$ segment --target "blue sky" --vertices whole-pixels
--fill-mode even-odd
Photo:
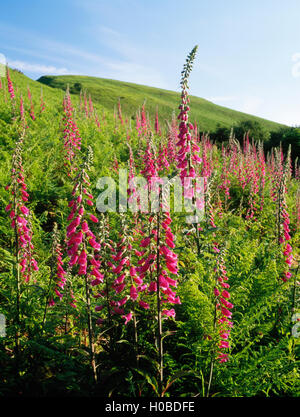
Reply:
[[[27,75],[35,79],[44,74],[82,74],[133,82],[178,91],[180,74],[186,55],[196,43],[200,46],[190,81],[190,92],[224,106],[291,125],[300,125],[300,0],[184,0],[53,0],[49,2],[42,0],[16,0],[12,2],[2,2],[0,10],[0,52],[6,56],[9,65],[19,68]]]

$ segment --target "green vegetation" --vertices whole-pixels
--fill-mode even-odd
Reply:
[[[157,107],[159,112],[160,121],[163,127],[165,127],[165,121],[170,119],[174,110],[177,114],[178,103],[180,102],[180,94],[175,92],[141,85],[113,80],[93,77],[81,76],[44,76],[39,79],[39,82],[52,87],[61,89],[65,91],[68,84],[72,93],[79,94],[81,89],[87,91],[87,94],[91,94],[93,101],[102,105],[106,110],[113,111],[119,99],[120,99],[124,116],[135,119],[137,109],[141,107],[145,101],[150,118],[154,119],[155,114]],[[219,126],[231,128],[241,122],[249,120],[256,121],[268,131],[275,130],[283,126],[277,123],[226,108],[215,104],[207,100],[194,96],[190,96],[191,102],[191,108],[190,117],[192,121],[198,121],[200,131],[213,131]]]
[[[247,122],[250,116],[220,108],[204,100],[191,98],[191,119],[207,129],[216,128],[218,122],[229,128],[234,120],[245,130],[250,130],[250,141],[225,137],[222,151],[216,144],[222,139],[196,136],[194,130],[189,126],[194,145],[193,155],[198,154],[200,161],[194,164],[196,174],[207,178],[205,216],[198,225],[187,224],[184,214],[171,212],[172,221],[164,214],[140,213],[136,216],[130,212],[100,214],[91,204],[101,192],[95,186],[100,176],[109,176],[118,181],[118,168],[127,168],[130,159],[137,174],[155,167],[161,176],[171,177],[178,172],[177,156],[178,126],[171,119],[173,109],[179,114],[180,96],[176,93],[100,79],[96,91],[92,86],[99,81],[90,77],[44,77],[52,87],[33,81],[16,71],[10,71],[15,95],[13,99],[7,90],[7,81],[2,79],[0,93],[0,313],[6,317],[6,335],[0,338],[0,396],[131,396],[296,397],[300,396],[299,356],[300,352],[299,324],[295,316],[299,311],[300,210],[299,167],[290,171],[290,154],[281,155],[278,149],[266,155],[261,145],[251,142],[251,128],[261,133],[281,126],[265,121],[262,129]],[[89,285],[90,274],[79,272],[79,265],[70,266],[66,243],[81,236],[66,233],[72,219],[70,201],[76,198],[79,206],[84,200],[84,217],[97,242],[91,243],[90,234],[77,250],[78,254],[88,249],[88,261],[100,262],[104,281],[97,285]],[[19,215],[32,231],[32,254],[38,265],[27,282],[21,269],[18,236],[20,223],[9,204],[15,204]],[[163,307],[169,314],[162,315],[163,361],[163,379],[160,374],[158,325],[158,306],[153,284],[159,283],[158,271],[168,274],[169,283],[163,285],[181,299],[172,304],[168,298]],[[16,176],[11,164],[19,169],[14,186],[26,183],[29,196],[22,209],[16,205],[11,183]],[[136,128],[135,123],[126,122],[126,114],[133,117],[145,98],[151,121]],[[71,158],[66,140],[75,123],[81,139],[80,149],[72,145],[75,156]],[[89,172],[90,184],[85,186],[94,198],[74,187],[83,168]],[[83,87],[93,98],[93,110],[86,113],[77,95]],[[57,241],[61,244],[61,260],[67,281],[58,289]],[[160,124],[167,118],[170,128],[161,136],[154,128],[154,116],[158,104]],[[216,320],[221,318],[220,305],[226,303],[233,327]],[[124,118],[112,112],[120,96]],[[27,90],[29,86],[35,118],[30,117],[31,106]],[[136,302],[132,286],[139,289],[137,301],[146,301],[147,305]],[[22,170],[16,162],[16,149],[22,157]],[[129,267],[142,268],[138,270],[138,277],[130,273]],[[143,289],[132,279],[132,275],[147,286]],[[41,111],[41,86],[46,109]],[[226,358],[223,362],[217,359],[221,349]],[[99,217],[98,224],[91,219],[90,212]],[[122,278],[124,272],[126,287],[120,289]],[[93,161],[85,162],[92,149]],[[98,252],[94,248],[99,240],[101,247]],[[64,93],[68,83],[71,95]],[[62,300],[53,288],[62,292]],[[117,274],[116,265],[124,267]],[[112,310],[117,306],[125,310]]]

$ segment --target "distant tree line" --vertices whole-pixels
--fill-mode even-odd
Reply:
[[[262,125],[258,121],[246,120],[233,127],[233,132],[236,139],[241,143],[243,142],[244,135],[248,132],[250,140],[259,141],[263,141],[265,152],[269,151],[272,147],[282,146],[283,152],[286,152],[291,144],[291,154],[293,162],[297,157],[300,158],[300,126],[294,127],[285,126],[275,131],[269,131]],[[219,127],[215,131],[210,133],[211,139],[218,143],[226,142],[229,140],[231,128]]]
[[[269,131],[267,128],[257,121],[249,120],[245,120],[234,126],[233,129],[234,136],[242,145],[244,135],[248,133],[250,140],[259,141],[263,142],[265,151],[268,152],[273,147],[278,147],[281,142],[283,152],[286,152],[291,144],[291,155],[293,162],[297,157],[300,158],[300,127],[294,127],[284,126],[275,131]],[[214,132],[210,132],[211,139],[218,143],[226,142],[229,140],[231,129],[229,128],[218,126]],[[70,92],[74,94],[79,94],[83,89],[82,83],[77,82],[70,86]],[[131,118],[135,120],[135,117]]]

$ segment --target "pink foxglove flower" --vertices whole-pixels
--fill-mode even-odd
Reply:
[[[230,299],[230,294],[228,290],[230,287],[226,281],[228,280],[225,263],[223,257],[223,251],[221,251],[217,261],[217,266],[215,270],[218,277],[217,281],[217,285],[214,289],[214,294],[216,298],[216,323],[219,335],[218,345],[217,350],[217,359],[220,363],[227,362],[229,359],[228,353],[223,351],[223,349],[229,349],[230,345],[227,339],[229,339],[231,329],[233,325],[229,319],[231,318],[232,314],[230,310],[234,307],[232,303],[227,300]]]
[[[13,84],[10,77],[10,74],[8,66],[6,68],[6,72],[7,82],[8,90],[10,97],[12,105],[15,106],[15,94]]]
[[[11,221],[11,227],[15,230],[16,240],[15,244],[17,248],[17,256],[19,263],[21,276],[25,282],[29,281],[33,272],[39,269],[36,261],[33,256],[33,251],[34,247],[32,241],[33,232],[32,231],[30,219],[30,209],[24,204],[27,202],[29,195],[26,191],[27,187],[25,180],[24,172],[22,164],[22,151],[23,135],[17,143],[13,156],[11,175],[11,184],[5,188],[11,192],[11,202],[6,206],[6,210],[9,214]]]
[[[69,268],[74,269],[79,276],[86,276],[91,286],[94,287],[100,284],[103,280],[103,275],[99,270],[101,264],[100,260],[96,257],[97,252],[100,250],[101,246],[90,229],[95,222],[91,223],[91,215],[98,221],[96,217],[87,211],[87,200],[91,200],[91,193],[82,191],[86,189],[89,183],[89,178],[87,172],[89,168],[88,163],[89,157],[87,160],[84,164],[81,171],[77,175],[75,179],[75,185],[72,193],[73,197],[68,205],[71,210],[68,218],[70,222],[67,228],[67,238],[66,242],[67,248],[67,253],[69,256]]]
[[[74,171],[78,168],[74,165],[74,160],[77,151],[81,150],[81,139],[78,128],[74,120],[73,115],[73,109],[70,96],[68,92],[67,92],[64,98],[63,103],[64,114],[63,121],[64,125],[63,136],[63,144],[65,149],[66,155],[66,159],[67,161],[65,165],[69,167],[69,171],[68,174],[70,175]]]
[[[122,316],[123,319],[124,317],[125,321],[125,325],[131,320],[133,316],[132,312],[131,312],[127,314]]]

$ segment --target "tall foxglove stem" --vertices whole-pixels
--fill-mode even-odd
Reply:
[[[206,396],[209,397],[210,391],[211,386],[213,377],[213,372],[215,360],[215,346],[213,346],[211,357],[210,369],[208,385],[207,392]],[[215,302],[214,311],[213,327],[213,331],[214,333],[216,328],[217,314],[217,309],[216,304]]]
[[[55,261],[55,250],[57,235],[57,223],[54,223],[53,236],[52,251],[51,256],[50,271],[49,282],[47,291],[43,317],[42,324],[42,333],[44,332],[44,328],[46,320],[47,311],[48,309],[49,301],[51,290],[54,272],[53,270],[53,266]]]
[[[90,283],[88,282],[88,278],[87,274],[84,275],[85,283],[86,304],[87,314],[87,321],[88,327],[89,341],[90,357],[92,370],[93,372],[93,377],[96,384],[97,382],[97,375],[96,366],[95,353],[94,336],[92,323],[91,306],[91,294]],[[85,251],[85,242],[83,246],[83,247]]]
[[[86,212],[87,207],[94,206],[92,194],[87,190],[90,185],[88,173],[92,159],[92,149],[89,148],[86,160],[83,164],[81,170],[75,179],[76,183],[72,193],[74,197],[69,203],[69,207],[71,207],[71,212],[68,218],[71,222],[67,228],[67,238],[68,254],[70,258],[69,266],[74,268],[78,266],[78,271],[76,275],[83,276],[85,287],[88,333],[89,337],[89,345],[90,361],[93,373],[94,382],[97,382],[97,378],[94,346],[91,310],[90,286],[98,285],[104,278],[93,264],[94,256],[89,256],[100,250],[100,244],[95,240],[95,236],[90,229],[89,222],[98,223],[98,219],[93,214]],[[92,274],[96,279],[90,282]]]
[[[160,221],[161,199],[161,188],[159,188],[159,209],[157,215],[157,249],[156,253],[157,285],[157,326],[158,324],[157,332],[157,336],[159,359],[159,367],[160,387],[162,392],[163,376],[163,351],[162,328],[162,315],[161,308],[160,285]]]

